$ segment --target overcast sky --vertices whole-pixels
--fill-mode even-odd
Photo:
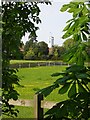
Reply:
[[[40,41],[44,41],[50,45],[49,41],[50,41],[52,35],[54,38],[54,44],[56,45],[60,45],[58,46],[63,45],[61,44],[65,41],[62,38],[63,32],[62,32],[64,27],[66,26],[66,21],[70,19],[72,16],[72,15],[66,12],[60,12],[60,9],[63,4],[70,3],[68,2],[72,0],[66,0],[68,1],[64,0],[63,3],[62,0],[61,1],[61,2],[58,2],[59,1],[57,0],[57,2],[53,2],[52,1],[52,5],[40,4],[39,5],[41,12],[40,11],[40,16],[39,16],[42,22],[43,23],[41,23],[36,26],[39,26],[39,30],[37,32],[37,37],[38,35],[37,40]],[[26,36],[22,39],[24,43],[28,40],[28,34],[26,34]]]

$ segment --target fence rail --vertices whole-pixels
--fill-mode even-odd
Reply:
[[[34,112],[35,120],[43,120],[43,114],[44,108],[50,109],[51,108],[55,105],[56,105],[57,102],[47,101],[45,101],[43,95],[39,94],[37,94],[35,95],[33,100],[28,100],[22,99],[24,100],[19,100],[13,101],[15,100],[10,100],[9,103],[10,105],[21,106],[27,106],[34,107]]]
[[[69,64],[62,62],[37,62],[33,63],[22,63],[10,64],[10,67],[13,68],[27,68],[41,66],[57,66],[61,65],[59,66],[64,65],[69,65]]]
[[[20,99],[15,101],[13,100],[9,100],[9,104],[12,104],[16,106],[21,106],[34,107],[34,100],[30,100]],[[41,103],[41,108],[45,108],[49,109],[53,107],[56,103],[57,102],[48,101],[42,100]]]

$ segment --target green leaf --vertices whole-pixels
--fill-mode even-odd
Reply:
[[[73,56],[73,51],[71,47],[72,53],[68,51],[68,52],[64,54],[64,56],[63,60],[67,62],[71,61],[70,60]]]
[[[70,76],[69,75],[65,75],[64,77],[58,79],[53,83],[57,84],[61,84],[61,85],[65,84],[67,80],[70,80]]]
[[[84,65],[84,57],[81,50],[79,48],[79,50],[77,54],[78,57],[77,62],[78,65]]]
[[[75,63],[77,58],[76,59],[76,54],[75,52],[69,60],[69,62],[70,64]]]
[[[75,15],[79,14],[82,10],[82,7],[75,10],[74,8],[74,15]]]
[[[11,99],[16,100],[18,99],[18,95],[20,94],[16,93],[18,92],[13,90],[13,92],[11,92],[10,97]]]
[[[75,8],[71,8],[67,11],[70,13],[72,13],[74,10],[75,12]]]
[[[71,36],[73,34],[69,32],[67,32],[61,37],[64,39],[65,39]]]
[[[78,79],[86,79],[90,76],[89,75],[85,73],[81,73],[77,75]]]
[[[54,120],[55,119],[56,120],[62,118],[62,117],[67,115],[67,111],[66,107],[68,103],[68,100],[64,101],[58,103],[46,112],[45,115],[55,116]]]
[[[67,73],[70,72],[68,73],[73,72],[75,74],[76,73],[80,74],[86,72],[87,70],[85,66],[74,64],[75,65],[71,65],[71,66],[66,68],[66,71]]]
[[[86,92],[87,92],[87,91],[80,82],[79,84],[78,82],[78,91],[79,93]]]
[[[78,24],[78,20],[73,21],[73,24],[69,27],[67,31],[62,37],[64,39],[65,39],[71,36],[71,35],[76,33],[77,35],[78,30],[77,32],[77,27],[79,23]]]
[[[88,10],[89,9],[87,9],[85,4],[84,3],[84,7],[82,11],[83,15],[87,15],[85,14],[89,12]]]
[[[85,32],[82,32],[82,36],[84,41],[87,41],[87,36],[83,33]]]
[[[61,75],[61,73],[54,73],[50,76],[55,77]]]
[[[55,85],[52,85],[48,87],[42,89],[36,93],[36,94],[40,93],[38,94],[43,94],[45,97],[49,95],[53,90],[59,87],[59,85],[57,84],[53,84]]]
[[[72,22],[68,24],[63,30],[64,31],[69,30],[67,29],[71,26]]]
[[[70,86],[71,82],[70,83],[66,83],[59,91],[58,93],[61,94],[63,94],[67,92]]]
[[[70,89],[68,93],[68,96],[69,98],[73,97],[76,93],[76,83],[74,82]]]
[[[69,7],[69,4],[65,4],[65,6],[64,4],[60,10],[62,12],[66,11]]]
[[[78,18],[78,22],[80,23],[79,26],[85,25],[88,21],[88,19],[89,21],[88,16],[83,16]]]
[[[69,20],[65,23],[71,22],[69,21],[73,22],[74,18]]]

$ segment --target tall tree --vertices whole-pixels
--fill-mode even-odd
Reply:
[[[54,59],[62,59],[62,57],[65,52],[65,48],[62,46],[54,46],[53,49],[54,53],[54,57],[57,57]]]
[[[48,53],[49,51],[48,51],[48,44],[43,41],[39,42],[36,41],[35,42],[31,40],[30,41],[27,41],[25,47],[27,50],[26,54],[25,54],[25,59],[43,59],[43,56],[45,56],[48,55]],[[45,58],[45,57],[44,57]]]
[[[13,69],[10,68],[9,65],[11,57],[11,56],[16,55],[17,55],[18,50],[20,45],[20,41],[23,35],[25,35],[26,32],[29,32],[32,36],[36,36],[36,30],[38,30],[38,27],[35,26],[35,22],[37,24],[42,21],[39,18],[40,9],[39,8],[37,4],[40,2],[15,2],[11,1],[13,2],[2,2],[2,6],[1,10],[2,12],[0,13],[2,17],[2,21],[5,23],[2,26],[3,30],[2,35],[2,54],[3,52],[2,59],[2,103],[3,101],[2,110],[2,114],[4,114],[14,116],[14,115],[17,116],[17,114],[18,110],[15,109],[13,105],[9,105],[9,99],[12,99],[17,100],[19,95],[17,91],[14,88],[14,84],[19,85],[19,79],[17,75],[16,74],[17,70]],[[46,2],[47,5],[50,2]]]
[[[43,41],[42,41],[38,43],[39,48],[39,52],[40,56],[44,55],[48,55],[49,50],[48,45],[48,44]]]
[[[28,52],[30,48],[35,48],[35,46],[37,43],[36,37],[30,35],[29,38],[29,40],[25,43],[24,50],[24,54],[28,54],[26,53]]]

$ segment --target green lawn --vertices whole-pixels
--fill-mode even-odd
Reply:
[[[18,73],[16,74],[18,75],[20,79],[20,83],[22,86],[23,87],[15,86],[15,88],[18,92],[20,94],[19,99],[30,99],[28,100],[34,99],[34,96],[35,94],[38,90],[48,86],[52,84],[58,77],[51,77],[51,74],[62,71],[67,67],[65,66],[46,66],[48,67],[44,66],[46,67],[42,67],[26,68],[20,68]],[[17,107],[19,111],[18,118],[34,118],[34,108],[30,107],[28,107],[16,106],[16,109]],[[62,95],[56,94],[58,93],[58,89],[54,91],[46,98],[44,98],[45,100],[52,101],[59,101],[63,100],[67,98],[66,95],[60,96]],[[4,117],[6,117],[5,115]]]
[[[19,69],[18,76],[19,76],[21,80],[20,79],[20,84],[23,86],[21,87],[16,86],[16,88],[20,95],[20,99],[33,99],[34,96],[37,91],[52,84],[57,78],[58,77],[52,77],[51,74],[54,74],[52,73],[63,71],[65,68],[65,66],[54,66],[50,67],[51,66],[47,67],[39,67],[29,68],[25,68]],[[63,99],[67,97],[63,95],[63,97],[60,97],[60,95],[57,95],[58,90],[55,90],[51,95],[46,98],[47,100],[54,101],[58,101]]]

